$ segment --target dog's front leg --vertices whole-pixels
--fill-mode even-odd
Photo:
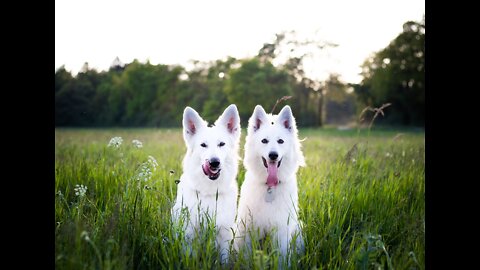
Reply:
[[[290,241],[292,236],[288,229],[284,228],[285,229],[279,229],[277,233],[278,245],[278,246],[280,253],[279,268],[283,270],[283,264],[286,259],[287,261],[287,255]]]
[[[230,229],[223,226],[220,226],[216,239],[218,250],[219,248],[220,256],[220,260],[222,264],[228,262],[230,244],[233,238],[233,235]]]

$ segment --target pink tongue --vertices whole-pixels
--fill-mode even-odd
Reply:
[[[277,170],[278,172],[277,163],[270,163],[269,161],[267,170],[268,174],[267,179],[267,183],[268,187],[276,186],[278,183]]]
[[[209,164],[208,159],[202,166],[202,167],[204,174],[208,176],[209,174],[210,176]]]

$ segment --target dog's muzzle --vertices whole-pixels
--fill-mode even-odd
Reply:
[[[202,169],[204,173],[210,180],[214,180],[218,179],[221,170],[220,167],[220,160],[217,158],[213,158],[205,160],[205,162],[202,166]]]

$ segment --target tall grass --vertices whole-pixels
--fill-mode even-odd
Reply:
[[[268,238],[261,242],[255,241],[251,258],[242,253],[232,256],[227,264],[220,265],[215,245],[215,230],[211,225],[189,245],[190,251],[186,253],[179,224],[172,224],[170,213],[176,194],[176,182],[181,174],[181,164],[185,149],[180,129],[137,129],[79,130],[57,129],[55,133],[55,251],[56,269],[276,269],[279,254]],[[302,143],[308,166],[300,169],[298,174],[300,217],[302,221],[305,250],[304,254],[292,254],[291,269],[424,269],[425,243],[425,210],[424,133],[403,131],[401,137],[394,131],[349,132],[309,129],[300,131],[300,137],[307,139]],[[123,137],[123,143],[117,148],[107,146],[111,138],[116,136]],[[87,189],[84,196],[75,194],[75,185],[84,185]],[[245,172],[241,163],[237,183],[242,184]],[[143,142],[143,148],[136,148],[131,142],[134,138]],[[148,163],[149,155],[158,162],[158,166]]]

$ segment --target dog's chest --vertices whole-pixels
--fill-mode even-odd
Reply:
[[[263,209],[268,213],[268,211],[273,211],[269,215],[273,215],[282,214],[278,212],[288,211],[292,202],[287,199],[287,195],[282,188],[274,187],[270,188],[266,187],[262,187],[262,188],[258,190],[254,200],[255,200],[255,204],[258,208]]]
[[[200,217],[204,217],[206,213],[207,215],[215,219],[217,224],[229,223],[233,223],[235,216],[236,202],[234,196],[228,196],[225,194],[219,193],[219,194],[203,196],[201,192],[195,191],[190,191],[188,195],[184,194],[184,200],[186,205],[190,211],[191,218],[196,219]],[[188,199],[185,201],[186,196]]]
[[[264,198],[265,202],[270,203],[274,201],[275,199],[276,192],[276,188],[274,187],[268,187],[266,191],[265,192]]]

